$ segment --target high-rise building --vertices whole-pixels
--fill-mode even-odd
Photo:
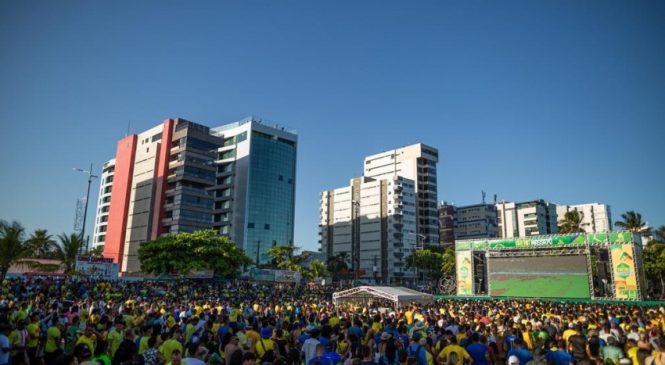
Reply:
[[[415,186],[414,181],[401,176],[391,175],[380,179],[361,177],[352,179],[349,186],[327,191],[321,192],[320,233],[321,252],[330,257],[343,253],[350,259],[349,266],[359,278],[384,284],[396,284],[414,280],[415,273],[405,268],[405,258],[411,254],[416,244],[416,231]]]
[[[261,263],[269,262],[267,251],[274,245],[293,245],[295,200],[297,136],[294,132],[281,127],[267,125],[254,118],[247,119],[211,130],[212,134],[218,136],[224,143],[217,149],[217,179],[214,191],[214,214],[213,225],[221,234],[230,236],[235,242],[241,246],[249,257]]]
[[[100,186],[97,204],[97,208],[93,236],[93,247],[105,244],[106,234],[108,221],[110,202],[115,166],[115,159],[111,159],[103,164],[100,179]]]
[[[606,204],[596,203],[587,203],[589,204],[567,205],[557,205],[556,210],[559,221],[563,220],[565,213],[575,210],[579,211],[583,215],[582,224],[583,224],[582,228],[588,233],[604,232],[612,230],[612,219],[610,206]]]
[[[497,209],[495,205],[491,204],[478,204],[458,207],[444,202],[439,207],[440,237],[442,245],[452,244],[457,240],[462,240],[484,238],[495,238],[499,236],[497,217]]]
[[[440,243],[443,245],[451,245],[455,243],[455,212],[456,206],[443,202],[439,207],[438,211],[439,217],[439,231]]]
[[[512,202],[500,202],[496,203],[498,219],[499,236],[502,238],[508,238],[523,237],[558,233],[556,205],[540,199],[538,200],[518,203]]]
[[[416,230],[419,243],[426,245],[439,245],[439,227],[437,205],[437,175],[438,149],[419,143],[366,157],[364,161],[364,176],[376,179],[388,178],[394,176],[402,176],[415,182],[416,204]]]
[[[137,251],[140,243],[169,234],[216,228],[224,235],[228,235],[252,257],[255,251],[247,245],[257,236],[249,232],[260,223],[262,228],[258,240],[264,239],[281,244],[292,242],[293,230],[295,171],[295,136],[280,129],[267,126],[252,118],[214,129],[182,119],[167,119],[162,124],[136,135],[129,135],[118,142],[111,187],[100,189],[100,204],[98,211],[108,210],[107,222],[104,236],[104,255],[118,262],[122,273],[140,272]],[[273,180],[285,182],[290,189],[272,187]],[[221,220],[225,214],[231,221],[227,224]],[[243,132],[233,133],[244,127],[249,127]],[[111,190],[110,199],[106,194]]]

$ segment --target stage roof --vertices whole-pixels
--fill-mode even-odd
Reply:
[[[423,293],[418,291],[403,287],[373,286],[361,286],[333,293],[333,304],[338,304],[350,302],[364,302],[379,299],[383,299],[391,301],[396,307],[413,302],[420,303],[428,303],[433,301],[433,296],[429,294]]]

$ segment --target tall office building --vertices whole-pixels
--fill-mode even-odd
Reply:
[[[207,127],[182,119],[167,119],[161,124],[137,135],[129,135],[118,142],[114,175],[105,243],[104,255],[119,263],[120,270],[124,273],[140,272],[140,264],[138,260],[138,247],[141,242],[157,239],[163,234],[186,232],[212,228],[213,199],[208,189],[215,185],[215,167],[213,163],[216,149],[222,144],[222,140],[210,134]]]
[[[504,238],[510,238],[552,234],[558,233],[556,205],[540,199],[538,200],[518,203],[512,202],[500,202],[496,203],[498,219],[499,237]]]
[[[93,247],[106,244],[105,243],[108,219],[111,195],[115,166],[115,159],[112,159],[103,164],[100,179],[100,185],[94,229],[93,234]]]
[[[441,244],[451,244],[458,240],[463,240],[485,238],[495,238],[499,236],[497,217],[497,207],[493,204],[478,204],[458,207],[444,203],[439,206],[439,217],[441,237]]]
[[[254,118],[213,129],[182,119],[167,119],[162,124],[137,135],[129,135],[118,142],[110,198],[100,195],[101,202],[109,201],[104,254],[119,264],[122,273],[140,272],[137,251],[140,243],[169,234],[216,228],[223,234],[229,236],[245,249],[251,258],[254,251],[245,244],[255,237],[244,232],[255,228],[250,225],[233,226],[234,222],[243,222],[253,217],[250,212],[262,213],[263,221],[256,220],[266,232],[286,230],[286,234],[274,235],[281,245],[293,237],[293,195],[295,183],[295,141],[291,150],[270,147],[282,144],[282,130],[263,125]],[[271,172],[279,173],[283,169],[293,171],[292,175],[284,175],[290,187],[290,204],[283,204],[282,190],[271,187]],[[252,126],[245,135],[231,133],[244,125]],[[221,221],[223,213],[234,219],[226,226]],[[100,194],[106,194],[106,189],[100,190]],[[275,174],[275,180],[279,181],[279,174]],[[243,138],[253,142],[243,143]],[[230,195],[232,199],[222,199]],[[242,221],[236,217],[246,217]],[[288,224],[281,224],[288,219]],[[283,242],[280,237],[287,237]]]
[[[394,176],[402,176],[415,182],[416,204],[416,228],[419,242],[428,245],[439,245],[439,229],[437,205],[437,175],[438,149],[419,143],[366,157],[364,161],[364,176],[376,179],[388,178]]]
[[[413,181],[404,177],[392,175],[381,179],[362,177],[352,179],[349,186],[322,192],[320,203],[320,238],[321,250],[328,258],[345,252],[350,260],[349,266],[360,278],[382,284],[397,284],[415,279],[415,272],[405,269],[405,259],[415,249],[416,239],[415,185]]]
[[[235,242],[241,246],[249,257],[262,263],[269,262],[267,252],[272,246],[293,244],[295,200],[297,136],[294,132],[281,127],[267,125],[254,118],[248,118],[239,122],[212,129],[211,133],[224,141],[217,151],[217,179],[214,191],[214,214],[213,225],[221,234],[230,236]]]
[[[557,205],[556,210],[558,218],[561,222],[564,218],[565,213],[576,210],[582,213],[583,217],[582,221],[585,232],[590,233],[612,231],[612,219],[610,206],[606,204],[594,203],[587,203],[589,204],[569,205]]]

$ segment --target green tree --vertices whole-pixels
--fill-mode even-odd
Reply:
[[[63,269],[64,273],[69,275],[75,273],[76,259],[84,243],[79,234],[75,233],[69,235],[63,234],[58,235],[59,244],[56,244],[52,253],[52,258],[60,261],[61,262],[59,266]],[[45,266],[43,269],[48,270]]]
[[[142,271],[153,274],[170,273],[174,271],[180,274],[187,274],[194,270],[211,269],[215,276],[231,278],[239,275],[242,266],[251,264],[252,260],[244,254],[242,250],[232,241],[227,237],[219,236],[215,230],[203,230],[190,233],[180,233],[175,235],[165,236],[153,241],[144,242],[139,247],[138,253]]]
[[[4,280],[9,269],[12,264],[24,261],[34,253],[34,246],[25,240],[25,228],[19,223],[14,220],[11,224],[5,221],[0,221],[0,282]]]
[[[295,254],[300,248],[293,245],[277,245],[270,248],[267,253],[273,260],[276,267],[283,270],[287,270],[299,272],[302,272],[302,263],[309,257],[309,253]]]
[[[615,222],[615,226],[622,228],[624,230],[629,231],[634,233],[638,233],[643,236],[647,236],[650,234],[650,230],[647,226],[646,222],[642,221],[642,217],[641,214],[634,211],[629,211],[621,215],[622,219],[623,220]]]
[[[34,255],[38,258],[51,258],[57,244],[53,239],[52,235],[48,234],[47,229],[37,229],[31,235],[28,239],[28,244],[33,245]]]
[[[443,277],[443,266],[444,262],[442,253],[428,248],[429,249],[415,250],[412,255],[407,256],[405,260],[407,269],[416,269],[420,270],[425,274],[427,278],[433,281],[437,281]]]
[[[654,239],[650,240],[643,251],[643,261],[645,273],[647,281],[653,284],[658,283],[660,286],[660,293],[665,292],[665,226],[661,226],[654,231]]]
[[[328,274],[325,263],[320,260],[312,260],[308,269],[307,267],[303,272],[303,276],[309,280],[310,280],[327,276]]]
[[[585,233],[584,225],[585,227],[589,223],[583,223],[584,216],[583,212],[581,212],[576,209],[565,213],[563,219],[559,221],[559,233],[568,234]]]
[[[104,247],[104,245],[98,245],[89,250],[88,255],[92,257],[103,257]]]
[[[455,276],[455,268],[456,262],[455,251],[454,246],[448,246],[444,251],[442,257],[442,272],[443,276]]]
[[[333,280],[337,280],[339,278],[339,274],[343,271],[348,269],[348,262],[349,260],[348,256],[348,252],[341,252],[336,255],[327,258],[326,267],[328,271],[332,274]]]

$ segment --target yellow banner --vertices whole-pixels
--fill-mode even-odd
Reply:
[[[614,282],[615,296],[618,299],[639,299],[639,297],[635,267],[634,253],[633,246],[629,244],[615,244],[610,245],[612,260],[612,266]]]
[[[473,274],[472,261],[472,251],[456,251],[456,261],[457,283],[457,295],[473,295]]]

